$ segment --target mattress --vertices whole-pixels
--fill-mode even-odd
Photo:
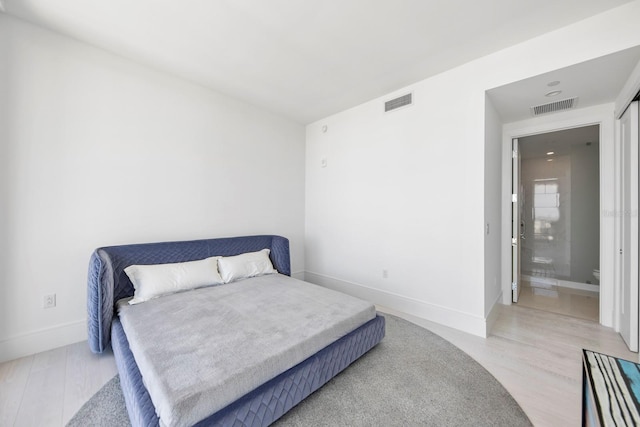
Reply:
[[[330,290],[278,274],[258,277],[228,284],[186,292],[156,299],[137,305],[119,304],[119,314],[133,354],[162,425],[172,426],[191,425],[217,411],[304,360],[375,317],[375,309],[370,303]]]

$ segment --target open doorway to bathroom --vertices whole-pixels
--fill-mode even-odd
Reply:
[[[599,262],[600,246],[599,129],[599,125],[588,126],[534,135],[518,139],[521,159],[520,176],[522,204],[520,231],[521,288],[518,304],[524,306],[599,322]]]

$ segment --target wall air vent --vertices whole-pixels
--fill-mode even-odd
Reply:
[[[572,109],[576,107],[578,99],[578,97],[574,97],[540,105],[530,107],[531,112],[533,116],[535,116],[561,111]]]
[[[389,112],[397,109],[403,107],[408,106],[412,104],[412,93],[407,94],[391,100],[385,102],[385,112]]]

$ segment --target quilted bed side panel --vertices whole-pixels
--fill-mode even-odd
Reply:
[[[138,369],[133,355],[131,351],[119,318],[113,321],[112,334],[112,345],[120,377],[120,382],[130,420],[133,426],[155,427],[159,425],[159,419],[156,414],[155,408],[143,383],[142,377]]]
[[[87,294],[87,304],[88,340],[90,348],[94,353],[100,353],[104,351],[109,342],[111,320],[113,315],[113,287],[112,272],[108,260],[102,259],[98,249],[92,253],[89,264]]]
[[[289,276],[291,276],[290,253],[289,244],[289,240],[280,236],[272,236],[271,251],[270,257],[274,266],[279,273]]]
[[[102,339],[102,334],[100,330],[100,325],[102,316],[98,313],[100,306],[99,300],[100,296],[99,281],[101,265],[100,261],[95,251],[94,251],[90,258],[87,283],[87,318],[88,340],[90,348],[94,353],[99,353],[103,351],[101,347]]]

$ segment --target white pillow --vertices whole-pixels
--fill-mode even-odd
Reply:
[[[206,259],[177,263],[142,265],[131,265],[124,269],[134,286],[135,290],[133,299],[128,304],[137,304],[159,296],[195,288],[224,283],[218,271],[217,265],[218,257],[211,257]]]
[[[260,251],[241,254],[236,256],[222,257],[218,258],[218,268],[221,276],[225,283],[227,283],[241,279],[263,275],[277,273],[273,266],[269,257],[270,249],[264,249]]]

